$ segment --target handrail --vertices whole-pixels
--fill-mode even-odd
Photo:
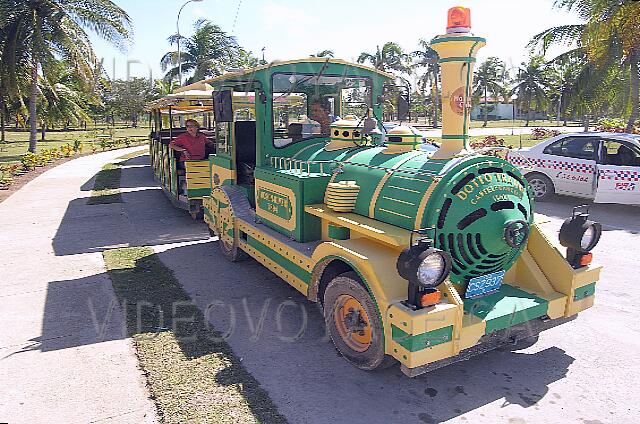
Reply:
[[[314,165],[319,165],[320,169],[320,173],[324,173],[324,166],[328,164],[335,165],[332,172],[342,172],[343,167],[348,165],[365,167],[369,169],[381,170],[390,173],[400,173],[418,176],[424,176],[434,179],[438,172],[429,171],[413,168],[391,168],[353,162],[334,160],[302,160],[283,157],[269,157],[271,166],[280,170],[297,171],[303,174],[309,175],[312,173],[311,168]]]

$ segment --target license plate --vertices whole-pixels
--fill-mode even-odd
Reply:
[[[465,294],[465,298],[472,298],[482,296],[496,291],[500,288],[506,271],[500,271],[493,273],[476,277],[470,280]]]

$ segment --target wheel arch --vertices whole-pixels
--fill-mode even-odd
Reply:
[[[339,275],[349,272],[353,272],[357,274],[359,283],[367,290],[375,303],[375,296],[371,291],[362,273],[358,270],[356,266],[347,259],[336,255],[331,255],[321,259],[314,267],[310,284],[307,296],[309,300],[322,303],[325,289],[330,281]]]
[[[527,184],[529,181],[529,177],[537,175],[540,175],[548,179],[555,194],[557,191],[556,185],[551,177],[545,173],[541,171],[537,170],[533,170],[525,174],[523,174],[523,177],[527,180]]]

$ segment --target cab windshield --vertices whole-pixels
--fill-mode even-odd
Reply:
[[[282,148],[296,142],[313,138],[329,137],[331,123],[347,115],[354,115],[359,119],[365,116],[367,110],[371,105],[371,80],[367,78],[343,76],[283,73],[277,73],[272,76],[272,85],[273,99],[272,103],[273,143],[275,147]]]

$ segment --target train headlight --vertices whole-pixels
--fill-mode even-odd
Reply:
[[[400,276],[409,281],[408,290],[408,304],[415,308],[425,307],[438,302],[440,298],[440,293],[434,288],[446,279],[451,270],[452,262],[451,256],[446,252],[432,247],[432,240],[426,238],[421,240],[416,244],[404,249],[398,258],[397,265],[397,269]]]
[[[589,213],[585,206],[579,206],[573,209],[572,217],[564,221],[559,234],[559,240],[561,245],[567,248],[567,259],[574,268],[578,268],[589,264],[592,256],[589,252],[597,245],[602,233],[602,227],[600,223],[594,221],[588,220]]]
[[[597,243],[600,237],[599,231],[596,227],[595,223],[588,226],[584,232],[581,238],[580,245],[581,249],[586,250],[584,251],[589,251],[593,249]]]
[[[431,288],[440,284],[447,276],[451,268],[451,261],[450,257],[447,253],[437,249],[431,248],[424,252],[419,256],[423,258],[420,262],[416,273],[418,283],[425,288]]]

